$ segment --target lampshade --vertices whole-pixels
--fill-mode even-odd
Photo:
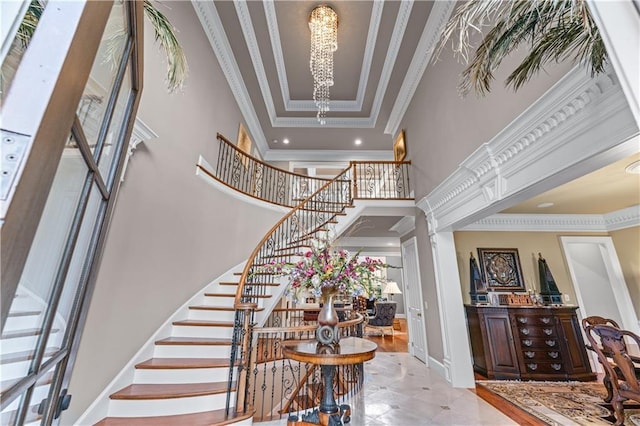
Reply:
[[[388,281],[385,285],[382,291],[382,293],[387,294],[400,294],[402,293],[398,286],[398,284],[394,281]]]

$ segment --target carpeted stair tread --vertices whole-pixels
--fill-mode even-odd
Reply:
[[[158,384],[131,384],[110,395],[110,399],[129,400],[144,400],[167,399],[202,396],[218,394],[227,392],[228,382],[210,382],[208,383],[186,383],[170,384],[166,383]],[[231,389],[235,390],[235,383],[232,383]]]
[[[219,346],[232,345],[232,340],[229,338],[218,338],[196,337],[168,337],[155,342],[156,345],[202,345],[206,346],[208,345]]]
[[[231,413],[227,416],[224,409],[210,411],[177,415],[146,417],[107,417],[98,422],[95,426],[214,426],[220,426],[238,422],[251,417],[252,413],[242,415],[238,415]]]
[[[195,320],[181,320],[179,321],[175,321],[171,324],[178,326],[194,326],[215,327],[233,327],[234,325],[233,321],[217,321]]]
[[[231,364],[229,358],[152,358],[136,365],[135,368],[140,369],[180,369],[203,368],[214,368],[227,367]]]

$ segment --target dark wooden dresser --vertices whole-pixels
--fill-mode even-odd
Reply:
[[[531,307],[479,306],[465,305],[469,332],[473,355],[474,370],[491,379],[556,380],[579,380],[584,381],[595,380],[596,376],[591,369],[576,313],[577,307]]]

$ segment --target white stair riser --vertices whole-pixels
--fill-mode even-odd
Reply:
[[[197,358],[229,358],[231,346],[229,345],[155,345],[154,354],[154,358],[186,358],[190,357]]]
[[[218,311],[195,309],[189,309],[188,319],[194,320],[221,321],[234,321],[235,315],[234,311]]]
[[[41,315],[35,315],[19,316],[13,317],[11,316],[7,318],[5,325],[4,331],[5,333],[11,331],[25,329],[35,328],[39,328],[42,324],[43,319]]]
[[[136,369],[134,377],[134,383],[156,384],[169,383],[192,383],[215,382],[224,382],[228,381],[229,371],[228,367],[216,368],[160,369]]]
[[[225,392],[220,394],[192,397],[149,400],[120,400],[112,399],[109,403],[108,416],[113,417],[133,417],[174,415],[201,412],[225,408],[227,395]],[[232,393],[232,401],[234,401],[234,394]]]
[[[178,326],[174,325],[172,328],[172,337],[191,337],[214,338],[231,338],[233,329],[233,327],[198,326]]]
[[[24,352],[22,351],[32,350],[35,346],[39,336],[30,335],[32,336],[19,337],[17,338],[1,339],[0,344],[1,352],[5,353]],[[51,335],[50,334],[47,346],[52,347],[59,346],[62,339],[62,333],[57,332]]]

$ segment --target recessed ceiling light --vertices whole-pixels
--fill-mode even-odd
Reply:
[[[541,203],[536,206],[539,208],[546,208],[550,207],[554,205],[554,203],[550,202],[544,202],[546,203]]]
[[[283,138],[283,143],[285,144],[289,144],[289,139],[285,138],[284,140]]]
[[[393,243],[392,242],[388,242],[387,245],[389,246],[393,246]]]
[[[273,138],[272,143],[277,144],[278,143],[278,139],[274,139]]]
[[[640,174],[640,160],[637,160],[628,165],[625,169],[625,172],[631,174]]]
[[[362,140],[360,139],[356,139],[355,141],[355,145],[360,145],[362,144]]]

